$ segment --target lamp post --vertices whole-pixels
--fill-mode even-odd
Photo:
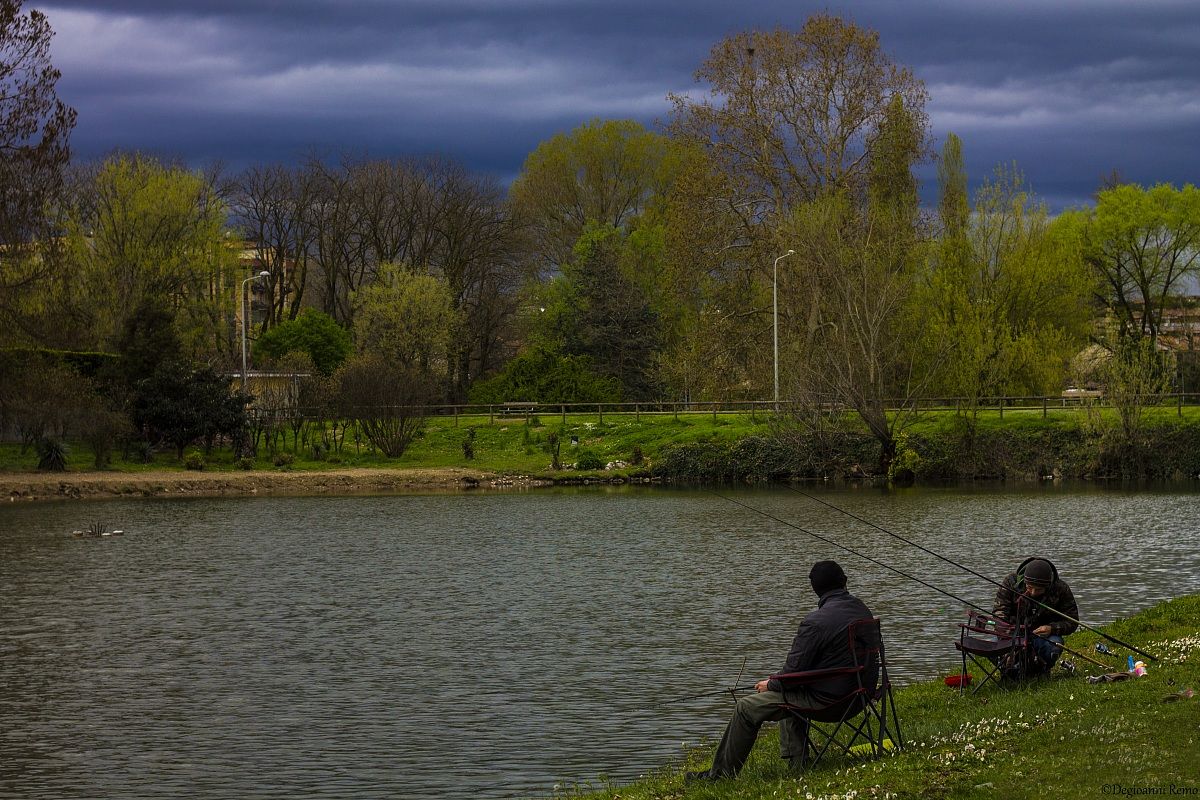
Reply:
[[[778,336],[778,265],[780,261],[795,254],[794,250],[790,249],[774,260],[773,275],[773,316],[774,374],[774,409],[777,414],[779,410],[779,359]]]
[[[264,270],[242,281],[241,288],[242,319],[241,332],[242,366],[241,384],[242,394],[245,395],[247,387],[247,371],[248,367],[247,346],[248,307],[247,300],[247,284],[257,280],[270,277],[270,273]]]

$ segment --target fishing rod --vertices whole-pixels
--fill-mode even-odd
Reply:
[[[726,689],[716,690],[662,701],[652,704],[651,707],[655,707],[663,705],[680,703],[692,700],[729,694],[736,699],[735,693],[741,691],[749,691],[757,689],[756,684],[733,686]]]
[[[1038,636],[1052,645],[1059,648],[1066,653],[1094,664],[1108,670],[1114,669],[1111,664],[1106,664],[1086,654],[1068,647],[1065,644],[1051,640],[1047,638]]]
[[[706,697],[721,695],[728,693],[735,702],[737,701],[736,692],[740,691],[757,690],[757,684],[745,686],[739,685],[743,675],[748,658],[748,656],[744,656],[737,677],[731,686],[727,689],[712,691],[690,696],[662,701],[651,705],[655,707],[662,705],[678,703]]]
[[[751,505],[739,501],[731,497],[712,491],[716,496],[766,517],[788,527],[797,530],[847,552],[855,556],[876,564],[886,569],[973,608],[985,614],[991,613],[988,610],[972,602],[879,560],[851,548],[838,542],[768,513]]]
[[[789,485],[790,490],[826,507],[839,512],[872,528],[889,535],[903,542],[969,573],[998,587],[1005,588],[1003,583],[997,581],[926,547],[836,505]],[[1021,595],[1037,605],[1112,642],[1155,661],[1157,657],[1075,618],[1032,597]],[[978,606],[972,606],[980,610]]]

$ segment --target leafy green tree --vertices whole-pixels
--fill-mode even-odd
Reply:
[[[1018,170],[1001,168],[977,190],[973,209],[969,208],[960,139],[949,134],[939,167],[941,235],[929,250],[929,274],[918,301],[926,310],[926,341],[933,345],[928,357],[941,363],[938,386],[941,392],[962,399],[960,412],[971,437],[979,409],[984,400],[1008,394],[1044,394],[1061,390],[1071,358],[1086,342],[1090,319],[1089,298],[1093,285],[1074,238],[1051,222],[1045,206],[1032,198]]]
[[[354,323],[355,343],[359,353],[374,353],[407,367],[412,367],[431,375],[445,377],[447,373],[446,357],[462,327],[462,314],[455,308],[453,298],[445,281],[430,275],[415,274],[396,265],[383,265],[377,282],[357,292],[354,298],[355,310]]]
[[[255,357],[279,360],[291,353],[305,353],[317,370],[324,375],[331,375],[345,360],[352,350],[351,335],[328,315],[314,309],[306,309],[295,319],[279,323],[260,336],[254,347]]]
[[[1095,272],[1101,284],[1098,297],[1113,313],[1123,333],[1130,333],[1156,341],[1162,329],[1163,311],[1183,288],[1188,277],[1200,273],[1200,189],[1190,184],[1178,189],[1164,183],[1147,189],[1127,183],[1101,191],[1094,209],[1064,215],[1064,225],[1077,225],[1082,231],[1085,259]]]
[[[100,342],[111,342],[122,329],[127,316],[147,298],[172,309],[183,346],[192,356],[233,355],[234,333],[231,316],[239,283],[235,252],[226,245],[222,229],[227,212],[208,181],[201,175],[139,155],[120,155],[101,164],[87,182],[81,182],[74,204],[71,237],[72,256],[85,277],[84,287],[91,302],[92,324]]]
[[[540,144],[527,158],[520,176],[513,182],[509,198],[533,235],[535,251],[545,267],[560,268],[572,259],[575,244],[590,222],[627,230],[644,212],[662,202],[680,162],[679,150],[667,137],[648,131],[638,121],[595,119],[566,134],[559,134]]]

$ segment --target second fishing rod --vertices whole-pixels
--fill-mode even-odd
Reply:
[[[845,515],[859,522],[920,550],[987,582],[999,588],[1004,588],[1004,584],[965,565],[960,563],[869,520],[793,486],[788,486],[789,490],[825,507]],[[1025,599],[1067,621],[1071,622],[1104,638],[1152,660],[1157,661],[1157,657],[1135,646],[1102,631],[1032,597],[1024,595]]]
[[[875,558],[865,554],[829,538],[723,494],[713,490],[713,494],[734,504],[829,544],[853,555],[868,561],[953,599],[984,614],[991,614],[990,610]],[[1138,648],[1066,615],[1051,607],[1037,603],[1060,616],[1076,623],[1115,643],[1154,660],[1156,657]],[[830,504],[817,501],[882,530],[886,530]],[[941,558],[987,580],[996,585],[1002,585],[954,562],[939,556]],[[890,534],[933,555],[937,554],[896,534]]]

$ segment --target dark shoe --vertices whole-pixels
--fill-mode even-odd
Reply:
[[[684,778],[685,782],[710,781],[718,779],[712,775],[710,770],[704,770],[702,771],[690,771],[685,773]]]

